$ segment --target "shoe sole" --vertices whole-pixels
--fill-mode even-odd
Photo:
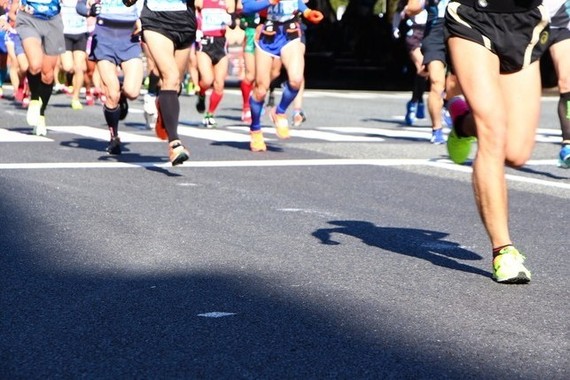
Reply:
[[[43,127],[44,128],[35,126],[33,130],[33,134],[37,136],[43,136],[43,137],[47,136],[47,128]]]
[[[263,152],[267,151],[267,147],[259,148],[255,148],[250,146],[250,150],[253,152]]]
[[[519,272],[517,276],[504,279],[499,279],[495,277],[494,278],[496,282],[503,284],[525,284],[530,282],[530,278],[523,272]]]
[[[182,152],[171,162],[172,166],[176,166],[181,164],[187,160],[189,159],[189,155],[185,152]]]

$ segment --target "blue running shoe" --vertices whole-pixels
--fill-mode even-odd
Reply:
[[[423,101],[419,101],[417,105],[416,117],[419,119],[424,119],[425,117],[425,105]]]
[[[441,128],[433,130],[432,131],[432,136],[430,140],[431,143],[437,145],[443,144],[446,143],[445,136],[444,138],[443,129]]]
[[[570,144],[565,144],[561,149],[559,155],[559,166],[566,169],[570,168]]]
[[[405,121],[406,125],[413,125],[416,120],[417,103],[410,101],[407,104],[407,110],[405,118]]]

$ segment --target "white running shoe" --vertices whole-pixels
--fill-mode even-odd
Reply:
[[[33,134],[39,136],[45,136],[47,135],[47,131],[45,119],[45,116],[39,116],[36,124],[33,128]]]
[[[148,129],[154,129],[156,125],[156,121],[157,119],[158,113],[156,105],[156,96],[151,94],[146,93],[144,97],[144,104],[143,108],[146,125]]]
[[[32,127],[37,125],[40,117],[40,113],[42,104],[42,100],[31,100],[29,103],[26,116],[26,120],[29,126],[33,126]]]

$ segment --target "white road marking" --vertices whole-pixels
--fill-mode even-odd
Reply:
[[[210,129],[195,127],[189,127],[178,125],[178,134],[185,136],[202,139],[215,141],[226,142],[232,141],[233,142],[249,142],[250,140],[249,134],[237,133],[231,132],[225,129]]]
[[[313,139],[322,141],[337,142],[375,142],[386,141],[383,138],[375,136],[372,137],[363,135],[355,135],[332,133],[321,130],[329,128],[315,128],[313,129],[290,129],[290,134],[293,138],[298,137],[308,139]],[[276,130],[272,127],[263,127],[264,138],[268,135],[276,136]],[[248,133],[250,128],[246,127],[228,127],[228,129],[236,130]],[[339,131],[344,132],[353,132],[352,128],[339,127]],[[249,136],[247,136],[247,141],[249,141]]]
[[[85,126],[47,126],[49,137],[49,131],[66,133],[79,135],[81,136],[99,140],[108,141],[109,139],[109,131],[105,129],[101,128]],[[125,132],[121,130],[119,135],[122,142],[158,142],[162,141],[156,137],[137,134],[138,133]]]
[[[444,169],[469,173],[473,170],[468,166],[455,165],[449,160],[415,159],[300,159],[298,160],[260,160],[226,161],[201,161],[187,162],[172,169],[205,168],[258,167],[282,167],[305,166],[360,166],[364,165],[381,166],[434,166]],[[17,169],[21,170],[40,169],[107,169],[130,168],[150,168],[154,167],[171,168],[171,164],[167,162],[142,162],[136,163],[114,162],[89,162],[79,163],[8,163],[0,164],[0,170],[12,170]],[[514,181],[570,190],[570,182],[557,182],[509,174],[506,179]],[[556,160],[534,160],[528,166],[556,166]]]
[[[209,313],[205,313],[197,314],[197,316],[204,317],[213,318],[217,318],[231,316],[236,315],[236,313],[224,312],[207,312]]]
[[[0,128],[0,142],[48,142],[53,140],[45,137],[38,136],[31,134],[31,127],[26,133],[18,132],[13,131]]]
[[[419,131],[414,131],[391,129],[378,128],[358,127],[322,127],[318,129],[338,132],[345,133],[358,133],[363,134],[367,136],[373,136],[376,138],[386,137],[411,138],[425,139],[429,140],[431,137],[431,128],[427,131],[423,132]]]

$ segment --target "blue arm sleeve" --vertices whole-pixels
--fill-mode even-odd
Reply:
[[[88,17],[89,9],[87,9],[86,2],[86,0],[79,0],[76,5],[76,9],[77,13],[85,17]]]
[[[309,8],[307,6],[303,0],[298,0],[298,9],[301,13],[305,11],[305,10]]]
[[[243,13],[246,14],[252,14],[260,11],[267,8],[271,5],[269,1],[270,0],[244,0],[242,1],[243,7]],[[298,0],[301,1],[303,0]]]

